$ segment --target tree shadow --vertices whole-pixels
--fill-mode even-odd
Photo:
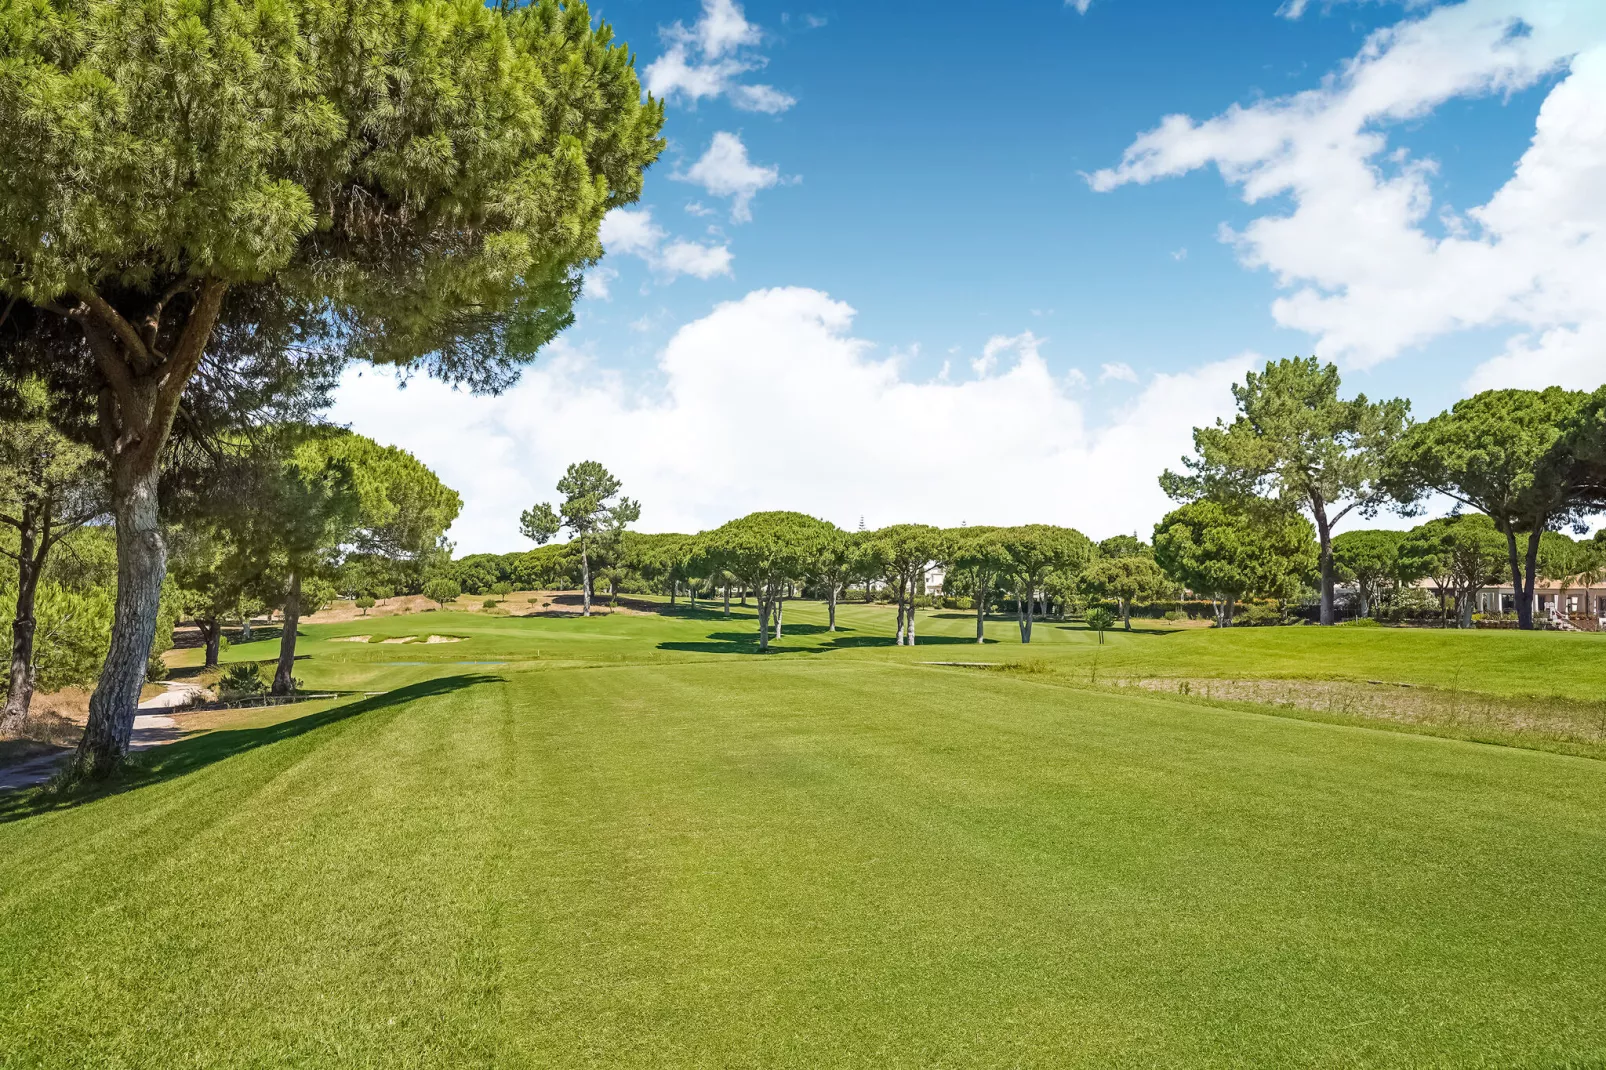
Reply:
[[[760,654],[756,630],[752,632],[722,632],[709,634],[704,641],[668,641],[657,644],[657,649],[701,653],[730,654]],[[785,646],[786,633],[792,629],[784,628],[781,640],[771,640],[766,654],[793,653],[818,654],[825,652],[825,648],[813,646]]]
[[[132,753],[121,769],[106,781],[84,782],[64,787],[51,785],[0,792],[0,824],[78,806],[97,799],[175,779],[241,753],[286,740],[353,717],[503,679],[495,675],[476,673],[437,678],[413,684],[339,707],[258,728],[216,730],[191,738]]]
[[[833,648],[891,647],[896,645],[895,636],[843,636],[831,641],[828,645]],[[975,647],[983,644],[977,644],[973,637],[947,636],[921,636],[917,634],[914,646],[948,646],[961,645]],[[995,645],[997,640],[987,639],[985,645]]]

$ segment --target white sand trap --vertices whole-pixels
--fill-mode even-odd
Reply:
[[[332,638],[328,641],[335,642],[366,643],[372,638],[367,635],[352,635],[354,636],[336,637]]]
[[[390,645],[406,644],[415,641],[416,637],[400,637],[381,640],[381,644]]]
[[[427,644],[451,643],[462,642],[462,637],[434,635],[430,635],[423,641]]]

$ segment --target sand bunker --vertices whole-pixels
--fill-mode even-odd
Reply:
[[[454,643],[463,641],[461,637],[435,635],[431,635],[423,640],[426,644]]]
[[[354,636],[336,637],[332,638],[328,641],[335,642],[368,643],[371,637],[366,635],[352,635]]]
[[[416,637],[409,636],[403,637],[389,638],[381,640],[381,644],[392,645],[411,643],[415,641]]]

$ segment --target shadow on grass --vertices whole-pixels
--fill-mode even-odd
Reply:
[[[1108,635],[1118,635],[1152,637],[1161,637],[1177,634],[1185,629],[1170,627],[1158,627],[1134,628],[1129,631],[1123,629],[1118,626],[1109,629]],[[1050,626],[1057,630],[1081,633],[1092,634],[1090,629],[1083,623],[1077,622],[1068,622]],[[1040,620],[1037,626],[1043,626]]]
[[[141,788],[180,777],[241,753],[292,738],[353,717],[499,680],[498,676],[474,673],[428,680],[325,711],[257,728],[223,729],[131,754],[120,770],[105,781],[89,781],[58,788],[55,784],[0,793],[0,824],[58,810],[72,808],[103,797]]]
[[[840,649],[854,649],[874,647],[892,647],[896,645],[893,636],[870,636],[842,635],[840,628],[837,637],[822,645],[798,646],[784,646],[786,637],[792,634],[813,635],[827,632],[824,626],[809,625],[784,628],[782,639],[771,641],[768,654],[791,653],[820,654]],[[726,654],[755,654],[759,652],[756,632],[723,632],[710,634],[705,641],[671,641],[657,644],[657,649],[686,652]],[[977,646],[973,638],[945,636],[917,637],[916,646]],[[989,639],[986,645],[993,645],[998,641]]]
[[[757,630],[750,632],[719,632],[708,635],[705,641],[668,641],[657,644],[657,649],[685,652],[727,654],[759,654]],[[784,627],[782,639],[770,641],[767,654],[793,653],[818,654],[826,652],[827,648],[814,646],[785,646],[786,633],[793,630]]]

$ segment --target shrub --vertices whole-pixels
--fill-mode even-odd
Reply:
[[[482,607],[484,609],[489,610],[497,608],[500,603],[496,598],[487,598],[483,600]]]
[[[1373,618],[1368,617],[1351,620],[1338,622],[1338,626],[1363,628],[1375,628],[1382,627],[1381,622]]]
[[[1174,622],[1188,619],[1188,614],[1180,610],[1170,610],[1165,613],[1163,619]]]
[[[1246,626],[1274,626],[1286,623],[1286,617],[1281,607],[1274,604],[1258,603],[1247,606],[1236,618],[1235,624]]]
[[[263,694],[268,688],[268,683],[264,678],[259,664],[255,662],[241,662],[230,665],[219,682],[218,689],[221,698],[227,701]]]
[[[363,616],[367,616],[367,611],[375,606],[375,598],[365,595],[355,599],[355,606],[361,611]]]

